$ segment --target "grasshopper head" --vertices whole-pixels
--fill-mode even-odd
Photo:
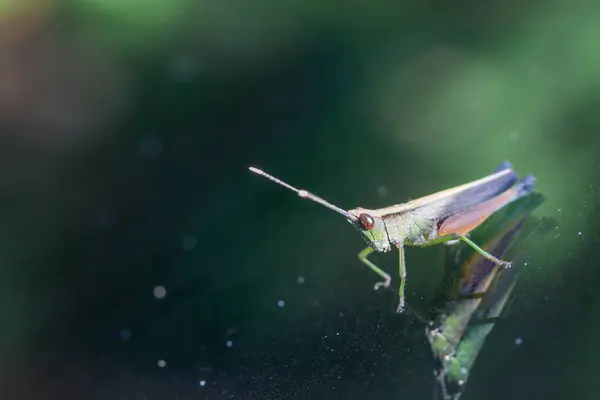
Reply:
[[[434,375],[440,388],[442,389],[444,399],[458,400],[462,395],[466,388],[466,383],[469,376],[468,369],[460,363],[460,362],[455,356],[451,356],[446,360],[437,360]]]
[[[352,218],[348,220],[361,234],[366,243],[375,250],[381,252],[389,251],[391,248],[384,221],[375,210],[356,208],[347,212]]]
[[[460,360],[455,354],[455,347],[438,327],[431,325],[426,329],[426,334],[431,346],[436,362],[436,366],[434,370],[434,375],[443,393],[443,399],[458,400],[461,396],[465,389],[465,385],[470,371],[462,364]]]

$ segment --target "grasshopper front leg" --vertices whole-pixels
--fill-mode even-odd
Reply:
[[[390,275],[377,266],[368,259],[368,256],[374,251],[371,247],[367,247],[358,254],[359,260],[380,276],[384,278],[384,282],[378,282],[374,285],[374,289],[377,290],[381,287],[388,288],[391,282]],[[404,259],[404,249],[402,245],[398,246],[399,252],[399,257],[400,287],[398,292],[399,298],[399,304],[397,310],[398,313],[403,313],[405,302],[404,295],[404,291],[406,276],[406,271]]]
[[[376,291],[381,287],[388,288],[391,282],[391,278],[390,275],[378,267],[368,259],[368,256],[375,250],[371,247],[367,247],[358,254],[358,259],[362,262],[373,271],[383,278],[384,278],[384,281],[375,283],[374,288]]]

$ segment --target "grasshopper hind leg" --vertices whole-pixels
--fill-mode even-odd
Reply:
[[[455,238],[457,239],[454,239],[443,242],[444,245],[449,246],[454,246],[458,244],[462,241],[460,238]],[[462,235],[468,238],[469,236],[469,234],[464,234]]]
[[[454,239],[443,243],[444,245],[449,246],[453,246],[461,242],[461,240],[459,239]]]
[[[454,253],[454,260],[458,265],[462,252],[462,248],[457,246],[457,245],[458,245],[462,242],[461,239],[454,239],[442,243],[446,246],[452,247],[456,247],[457,248],[453,249]],[[468,235],[464,235],[467,236],[468,238]]]
[[[464,242],[485,258],[491,261],[497,265],[501,266],[507,269],[513,265],[511,263],[503,260],[501,260],[489,253],[482,249],[476,244],[467,237],[467,236],[459,234],[455,234],[454,237],[459,239]]]
[[[374,250],[372,247],[367,247],[358,254],[358,258],[368,267],[377,274],[384,279],[384,281],[375,283],[374,290],[378,290],[382,287],[384,288],[388,288],[391,282],[391,278],[389,274],[388,274],[369,260],[368,257]]]

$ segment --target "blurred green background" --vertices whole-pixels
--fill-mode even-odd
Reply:
[[[482,177],[504,160],[510,160],[520,174],[533,173],[547,201],[537,212],[560,221],[552,240],[536,249],[518,285],[510,318],[495,328],[470,379],[465,399],[597,399],[599,314],[598,155],[600,144],[600,4],[589,2],[414,1],[354,3],[247,1],[125,0],[1,0],[0,5],[0,107],[1,273],[0,388],[4,398],[175,399],[351,399],[430,398],[433,384],[431,355],[421,326],[409,317],[394,315],[396,296],[371,290],[377,276],[360,265],[356,256],[364,244],[343,219],[247,172],[253,164],[346,208],[375,208],[397,203]],[[408,299],[416,307],[425,304],[442,278],[442,248],[408,249]],[[379,264],[395,274],[396,254],[374,256]]]

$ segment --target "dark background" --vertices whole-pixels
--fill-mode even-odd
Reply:
[[[387,206],[480,178],[508,158],[520,174],[534,173],[547,202],[535,213],[556,218],[560,224],[550,242],[536,248],[517,287],[509,319],[497,325],[487,341],[469,381],[465,399],[596,399],[599,388],[598,203],[598,152],[600,141],[600,20],[598,7],[575,2],[559,6],[549,2],[385,2],[355,3],[150,0],[144,2],[109,0],[69,1],[4,1],[0,7],[0,289],[0,391],[8,399],[429,399],[433,389],[433,363],[422,325],[410,316],[395,315],[396,295],[371,290],[377,277],[361,265],[355,255],[364,247],[360,237],[342,218],[248,172],[252,164],[346,208]],[[443,248],[408,249],[408,299],[415,308],[425,307],[443,275]],[[374,256],[393,276],[396,287],[396,254]],[[166,289],[163,299],[153,295],[157,285]]]

